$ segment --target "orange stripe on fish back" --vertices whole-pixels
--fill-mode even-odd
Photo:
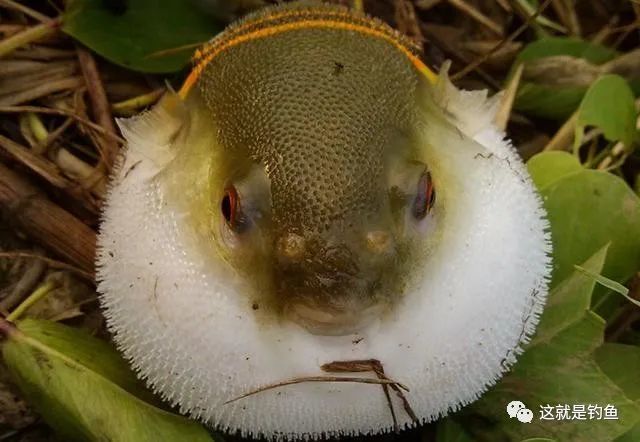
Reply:
[[[406,37],[378,19],[372,18],[358,12],[341,7],[322,5],[314,6],[286,5],[275,7],[269,7],[238,22],[231,25],[223,32],[195,52],[193,59],[194,67],[179,91],[180,96],[184,98],[196,82],[207,64],[224,51],[237,45],[287,32],[304,29],[336,29],[357,32],[368,37],[381,39],[387,41],[404,54],[416,68],[420,72],[430,81],[435,82],[436,74],[427,67],[419,58],[417,46]]]

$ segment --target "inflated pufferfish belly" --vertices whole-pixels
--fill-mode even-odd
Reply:
[[[421,64],[408,43],[386,25],[341,7],[294,4],[261,11],[234,25],[198,52],[194,69],[179,94],[165,97],[152,111],[120,123],[129,146],[113,179],[100,235],[99,274],[101,301],[116,343],[146,383],[183,412],[218,427],[248,435],[295,439],[345,434],[373,434],[392,430],[395,424],[381,385],[341,382],[306,382],[270,389],[228,402],[256,389],[295,378],[328,375],[320,366],[334,361],[379,360],[388,377],[410,388],[406,397],[419,422],[430,421],[475,400],[510,367],[535,328],[546,297],[550,247],[545,214],[521,160],[492,123],[496,104],[483,93],[458,91],[442,73],[438,79]],[[408,428],[417,422],[402,411],[399,397],[391,395],[399,426]]]

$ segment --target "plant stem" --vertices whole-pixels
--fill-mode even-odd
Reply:
[[[24,31],[18,33],[0,42],[0,57],[4,56],[25,45],[38,40],[55,32],[56,32],[60,21],[56,19],[51,21],[34,26]]]
[[[45,283],[39,287],[30,295],[17,307],[7,316],[6,320],[12,322],[16,321],[21,316],[31,307],[40,300],[46,296],[58,286],[58,284],[50,281]]]
[[[148,93],[119,102],[111,104],[111,106],[113,113],[119,116],[130,116],[132,115],[141,108],[154,104],[165,92],[165,88],[160,88]]]

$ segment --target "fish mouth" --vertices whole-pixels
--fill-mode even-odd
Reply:
[[[295,301],[285,305],[285,315],[293,322],[301,326],[314,335],[339,336],[353,334],[359,331],[381,315],[383,307],[380,303],[367,306],[363,308],[357,308],[338,309],[315,305],[305,302],[299,301]]]

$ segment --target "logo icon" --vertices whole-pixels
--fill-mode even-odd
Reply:
[[[523,423],[531,423],[533,419],[533,413],[530,409],[524,408],[518,411],[516,416],[519,421]]]
[[[510,418],[517,418],[519,422],[526,423],[531,423],[533,419],[533,412],[525,406],[523,402],[515,400],[517,401],[511,401],[507,406],[507,413]]]

